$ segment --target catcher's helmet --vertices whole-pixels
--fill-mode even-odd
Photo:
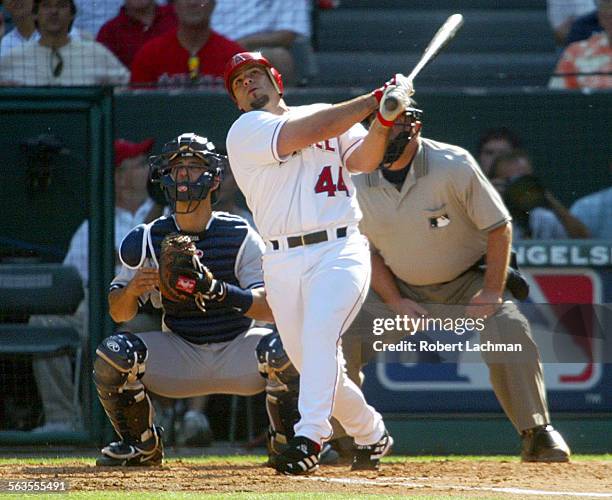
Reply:
[[[394,126],[400,126],[402,128],[398,135],[393,139],[388,144],[382,161],[380,167],[387,168],[400,157],[409,141],[414,137],[414,127],[417,122],[422,122],[423,111],[412,106],[406,108],[404,115],[405,117],[400,124],[399,117]]]
[[[160,155],[150,156],[149,161],[151,182],[159,182],[168,202],[175,213],[188,213],[195,210],[200,201],[206,198],[216,182],[220,183],[223,171],[227,162],[227,157],[216,153],[214,144],[205,137],[199,136],[193,133],[184,133],[164,145]],[[189,179],[183,180],[178,180],[172,177],[172,161],[178,158],[194,158],[201,162],[206,169],[194,182]],[[176,201],[189,202],[186,209],[180,212],[176,212]],[[216,201],[216,190],[211,193],[212,204]]]
[[[264,67],[270,78],[278,93],[282,96],[284,91],[282,76],[277,69],[273,67],[269,60],[259,52],[243,52],[234,55],[226,64],[224,72],[224,78],[226,90],[234,101],[236,101],[232,88],[232,82],[237,72],[246,65],[258,65]]]

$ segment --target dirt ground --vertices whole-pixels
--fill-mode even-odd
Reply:
[[[564,464],[522,464],[517,462],[479,461],[438,461],[385,463],[379,473],[351,473],[347,466],[325,466],[313,475],[297,478],[278,475],[258,462],[236,464],[227,459],[204,464],[191,462],[187,459],[170,459],[165,466],[154,468],[99,468],[88,462],[75,460],[59,466],[44,464],[15,465],[0,464],[0,479],[26,479],[69,480],[71,491],[113,490],[136,491],[163,491],[215,493],[251,492],[255,493],[286,492],[330,492],[358,494],[437,495],[457,495],[481,498],[569,498],[587,497],[590,492],[596,498],[612,498],[612,462],[587,461]]]

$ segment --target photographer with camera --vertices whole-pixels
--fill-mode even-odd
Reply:
[[[533,174],[533,166],[529,156],[523,149],[500,155],[495,159],[490,172],[491,181],[503,198],[505,203],[513,218],[513,232],[514,240],[525,239],[581,239],[590,237],[587,227],[570,213],[568,209],[545,188],[539,178]]]

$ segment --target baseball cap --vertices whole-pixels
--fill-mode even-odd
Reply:
[[[150,153],[155,141],[153,138],[148,138],[138,143],[132,142],[121,138],[114,141],[114,161],[117,168],[125,159],[132,158],[141,155]]]

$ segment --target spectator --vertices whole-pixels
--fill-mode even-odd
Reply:
[[[217,6],[211,20],[212,28],[224,36],[235,41],[250,51],[261,51],[282,74],[284,82],[290,83],[294,81],[294,62],[291,50],[294,43],[299,37],[300,43],[310,44],[311,29],[310,24],[311,4],[310,0],[294,0],[290,2],[283,0],[267,0],[263,2],[259,0],[217,0]]]
[[[157,6],[155,0],[126,0],[121,8],[118,15],[103,25],[97,36],[97,41],[107,47],[126,67],[130,67],[136,52],[149,40],[164,33],[169,30],[176,27],[177,23],[173,5]]]
[[[570,212],[583,223],[586,225],[590,232],[591,238],[612,240],[612,186],[591,194],[577,200],[571,207]],[[609,164],[610,173],[612,174],[612,159]]]
[[[225,64],[233,55],[244,50],[240,45],[218,34],[210,28],[210,19],[215,6],[215,0],[175,0],[174,4],[179,27],[147,42],[137,53],[133,60],[131,80],[132,84],[169,86],[196,85],[202,86],[223,85],[223,72]]]
[[[595,10],[595,0],[547,0],[547,12],[550,25],[554,32],[556,44],[560,47],[565,46],[567,37],[574,21],[578,16],[582,16]]]
[[[601,32],[603,29],[599,21],[597,6],[594,4],[592,11],[577,18],[572,24],[568,35],[567,36],[565,44],[566,46],[575,42],[585,40],[595,33]]]
[[[117,251],[123,238],[135,225],[152,219],[158,215],[155,205],[148,197],[146,188],[148,172],[147,156],[153,145],[153,139],[148,139],[140,143],[134,143],[122,140],[115,141],[115,247]],[[45,423],[32,432],[69,431],[78,427],[80,411],[72,404],[73,382],[70,356],[65,355],[50,357],[38,357],[34,359],[33,366],[44,411]],[[74,316],[33,316],[29,322],[33,325],[48,325],[50,321],[55,325],[65,324],[77,329],[86,343],[88,336],[88,325],[89,229],[88,220],[85,220],[73,235],[68,252],[62,263],[76,267],[81,276],[86,294]],[[137,317],[138,323],[130,323],[131,327],[148,329],[151,325],[147,318]],[[121,267],[118,263],[117,270]]]
[[[34,0],[6,0],[4,5],[6,10],[11,15],[14,26],[3,38],[0,32],[0,56],[8,54],[13,48],[31,40],[40,40],[40,35],[36,29],[33,11]],[[80,39],[81,37],[78,30],[72,26],[69,33],[71,39]]]
[[[549,82],[549,89],[575,89],[584,88],[599,89],[612,88],[612,47],[609,40],[612,35],[612,0],[598,0],[598,17],[604,31],[592,35],[586,40],[573,43],[565,49]]]
[[[512,131],[505,127],[487,129],[480,137],[478,145],[478,158],[481,169],[486,176],[490,177],[490,173],[493,162],[500,154],[509,153],[515,149],[521,147],[521,139]]]
[[[37,86],[92,85],[126,83],[129,77],[128,71],[106,48],[94,41],[81,39],[73,39],[69,34],[77,10],[73,0],[35,0],[33,10],[35,23],[40,34],[39,42],[22,44],[16,47],[0,60],[0,78],[4,84]]]
[[[9,52],[16,46],[28,41],[36,34],[36,28],[32,14],[33,6],[33,0],[6,0],[4,4],[4,8],[11,16],[14,28],[3,36],[0,35],[0,56]]]
[[[103,24],[117,15],[125,0],[75,0],[79,14],[75,20],[75,26],[81,31],[89,34],[92,40],[95,38]]]
[[[530,157],[523,151],[518,150],[503,154],[496,158],[491,169],[491,181],[503,197],[513,219],[513,234],[514,240],[527,239],[549,239],[588,238],[589,234],[587,228],[562,205],[551,193],[542,186],[538,178],[533,175],[533,169]]]

